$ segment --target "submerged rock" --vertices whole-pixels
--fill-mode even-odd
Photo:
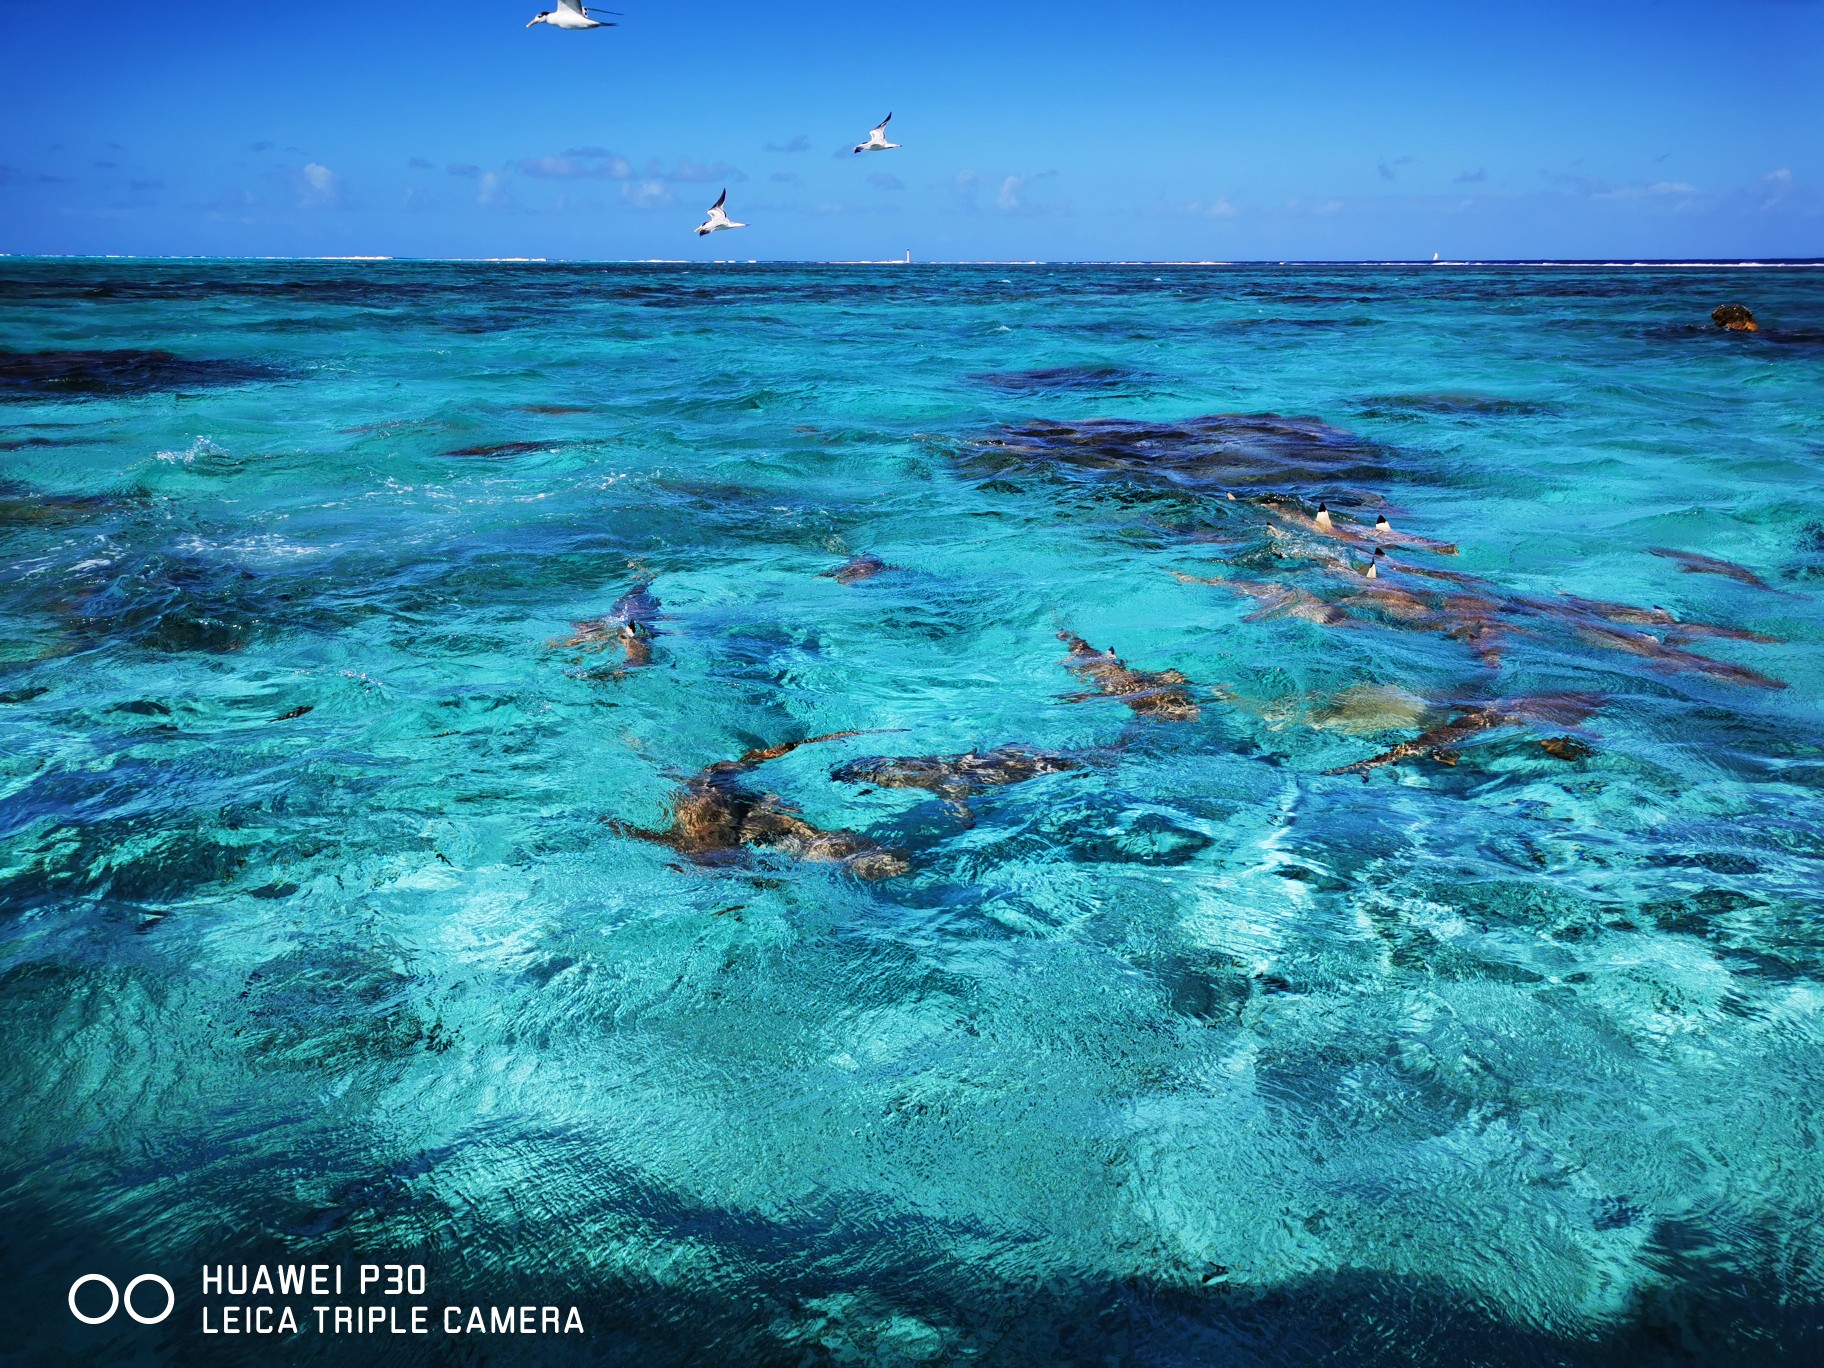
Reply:
[[[1532,401],[1469,393],[1442,392],[1374,395],[1359,402],[1364,416],[1406,418],[1418,415],[1461,417],[1529,416],[1550,413],[1549,406]]]
[[[62,650],[85,650],[105,646],[128,645],[159,652],[235,653],[246,648],[265,624],[296,618],[291,604],[270,584],[250,570],[192,555],[156,555],[118,567],[53,607],[65,638]]]
[[[1739,304],[1730,304],[1717,307],[1711,315],[1713,322],[1719,327],[1731,331],[1758,332],[1759,328],[1749,309]]]
[[[1073,859],[1083,862],[1172,867],[1189,863],[1215,844],[1211,836],[1179,826],[1159,813],[1143,813],[1101,829],[1089,822],[1080,823],[1068,842]]]
[[[0,527],[46,526],[61,527],[114,513],[141,501],[137,496],[111,495],[67,495],[40,493],[16,482],[0,480]]]
[[[1037,422],[1007,427],[974,444],[963,458],[967,468],[988,479],[1024,471],[1045,472],[1071,481],[1157,495],[1227,493],[1230,489],[1308,487],[1346,498],[1351,486],[1388,478],[1395,474],[1384,450],[1367,440],[1314,419],[1264,414],[1211,415],[1168,424],[1103,419],[1077,424]]]
[[[32,352],[0,351],[0,399],[28,400],[62,396],[100,397],[238,384],[282,378],[285,373],[275,367],[250,362],[184,357],[165,350],[113,349],[109,350],[51,350]]]
[[[1418,726],[1432,707],[1427,700],[1405,689],[1388,685],[1356,685],[1341,690],[1320,704],[1311,715],[1310,723],[1314,728],[1339,731],[1351,735],[1363,735]]]
[[[454,458],[500,458],[549,450],[556,444],[546,441],[517,440],[490,444],[483,444],[445,451],[442,456]]]
[[[1116,365],[1082,365],[1043,368],[1012,372],[982,373],[969,378],[988,386],[1013,394],[1088,392],[1106,392],[1129,386],[1138,379],[1136,373]]]

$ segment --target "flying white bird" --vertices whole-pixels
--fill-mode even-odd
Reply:
[[[542,22],[561,29],[582,30],[598,27],[617,26],[610,22],[602,21],[590,17],[583,0],[558,0],[557,10],[538,13],[527,25],[528,29]]]
[[[892,117],[890,112],[870,133],[867,141],[854,147],[853,152],[857,153],[898,148],[899,144],[888,142],[885,136],[885,130]]]
[[[715,203],[709,210],[706,221],[695,230],[700,237],[720,230],[742,228],[749,225],[740,222],[732,221],[727,214],[724,207],[727,193],[725,188]]]

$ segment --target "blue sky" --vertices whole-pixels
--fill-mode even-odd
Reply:
[[[0,252],[41,253],[770,258],[1061,259],[1317,259],[1465,257],[1727,257],[1824,255],[1824,5],[1813,0],[1584,0],[1580,3],[1089,3],[751,4],[618,0],[620,27],[581,34],[525,27],[534,0],[446,0],[438,7],[317,0],[287,8],[206,0],[79,9],[45,0],[0,0]],[[723,185],[747,230],[699,241],[690,231]],[[890,108],[899,151],[854,157],[848,150]]]

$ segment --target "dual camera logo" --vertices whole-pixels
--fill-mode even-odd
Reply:
[[[110,1321],[123,1306],[130,1319],[145,1325],[159,1324],[170,1316],[175,1307],[175,1291],[167,1280],[156,1274],[141,1274],[128,1282],[123,1293],[110,1278],[98,1273],[90,1273],[80,1277],[71,1285],[68,1296],[69,1309],[76,1319],[88,1325],[99,1325]],[[106,1289],[108,1300],[106,1310],[97,1315],[88,1314],[78,1305],[78,1294],[89,1283],[95,1283]],[[153,1315],[144,1314],[135,1304],[135,1294],[142,1284],[154,1284],[164,1292],[164,1307]],[[95,1299],[92,1295],[88,1300],[93,1304]]]

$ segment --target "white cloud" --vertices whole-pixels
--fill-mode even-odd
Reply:
[[[506,176],[500,171],[486,171],[479,177],[477,202],[484,207],[504,207],[511,202],[506,186]]]
[[[1793,178],[1789,168],[1779,168],[1761,177],[1760,183],[1764,190],[1761,209],[1768,209],[1778,205],[1792,188]]]
[[[1611,187],[1605,182],[1599,179],[1568,171],[1560,172],[1542,170],[1541,174],[1575,193],[1591,196],[1608,192]],[[1580,159],[1573,166],[1582,164]]]
[[[966,208],[974,210],[979,189],[984,179],[980,173],[972,170],[965,170],[958,173],[951,183],[951,191],[956,200]]]
[[[630,163],[623,157],[604,153],[591,159],[595,164],[591,165],[570,155],[560,156],[550,155],[522,160],[518,168],[526,175],[543,179],[601,179],[624,180],[631,178],[633,173]]]
[[[313,162],[305,165],[300,172],[302,204],[307,207],[336,207],[341,203],[342,190],[340,177],[327,166]]]
[[[1598,199],[1625,200],[1636,200],[1676,195],[1688,195],[1698,193],[1696,186],[1681,182],[1658,182],[1654,183],[1636,183],[1619,186],[1614,189],[1596,192],[1592,197]]]
[[[519,160],[517,170],[522,174],[536,179],[555,180],[585,179],[666,183],[731,184],[745,181],[747,177],[743,171],[724,162],[707,163],[684,159],[668,168],[656,158],[650,159],[642,170],[636,171],[629,159],[599,147],[571,149],[562,155],[549,155]]]
[[[649,160],[642,174],[646,179],[688,183],[736,183],[745,181],[748,177],[739,169],[721,161],[711,164],[682,160],[668,172],[656,158]]]
[[[1220,196],[1210,201],[1195,200],[1176,204],[1161,204],[1142,211],[1151,217],[1172,218],[1232,218],[1238,212],[1227,198]]]
[[[1068,205],[1037,202],[1029,195],[1032,187],[1057,175],[1054,170],[1031,175],[991,173],[966,170],[957,174],[948,186],[960,207],[972,213],[981,209],[980,199],[983,191],[992,187],[994,194],[992,208],[999,213],[1018,214],[1068,213]]]
[[[674,201],[670,189],[662,180],[653,178],[623,183],[621,192],[624,199],[635,208],[644,210],[668,205]]]

